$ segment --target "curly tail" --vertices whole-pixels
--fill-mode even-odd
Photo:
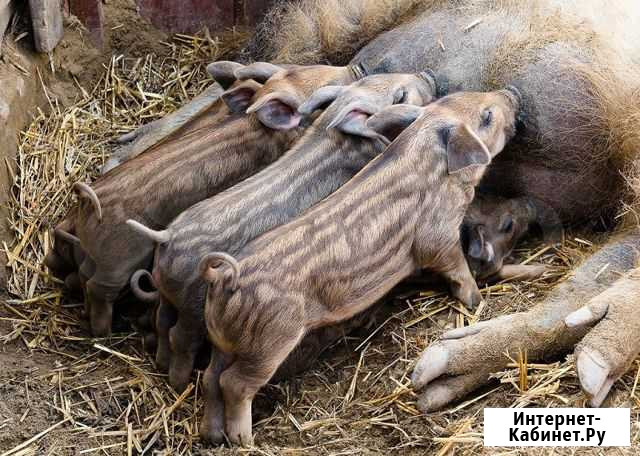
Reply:
[[[132,276],[130,280],[130,285],[132,290],[134,294],[140,301],[148,303],[153,304],[157,303],[159,298],[159,293],[157,290],[151,291],[144,291],[140,285],[140,280],[144,277],[146,277],[150,284],[155,287],[155,283],[154,282],[151,274],[146,270],[142,269],[135,272]]]
[[[144,236],[159,244],[164,244],[170,240],[170,232],[167,230],[157,231],[150,228],[134,220],[128,219],[126,222],[128,226]]]
[[[78,182],[73,185],[73,191],[80,197],[85,197],[89,199],[93,206],[97,214],[98,219],[101,223],[102,219],[102,211],[99,199],[94,190],[85,183]]]
[[[214,252],[206,255],[202,258],[199,264],[198,269],[202,278],[209,283],[222,283],[224,287],[225,281],[221,280],[224,276],[224,273],[218,269],[221,263],[228,265],[231,269],[229,281],[231,291],[237,291],[240,272],[240,266],[237,260],[229,254],[221,252]]]

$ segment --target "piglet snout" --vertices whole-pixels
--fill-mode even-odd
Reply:
[[[469,258],[481,263],[489,263],[494,259],[495,253],[492,244],[485,241],[485,234],[482,227],[476,227],[476,235],[469,243],[467,254]]]

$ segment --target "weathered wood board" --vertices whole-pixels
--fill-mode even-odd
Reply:
[[[30,11],[32,19],[35,47],[38,52],[48,52],[52,51],[62,38],[64,32],[63,25],[62,4],[61,0],[29,0]]]

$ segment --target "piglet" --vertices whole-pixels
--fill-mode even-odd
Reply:
[[[455,93],[423,108],[400,105],[373,116],[366,124],[376,131],[399,128],[416,120],[389,147],[339,190],[292,222],[272,230],[247,245],[235,257],[223,252],[212,252],[202,258],[198,270],[208,286],[205,317],[210,340],[221,356],[213,357],[205,375],[205,385],[220,385],[207,391],[204,428],[220,423],[219,414],[223,409],[226,433],[233,443],[248,444],[252,442],[251,404],[256,393],[266,383],[307,332],[319,327],[336,324],[368,308],[400,281],[418,269],[425,268],[443,275],[448,281],[454,296],[470,307],[477,306],[481,297],[460,245],[459,230],[466,210],[474,195],[474,189],[494,156],[499,153],[514,134],[520,98],[515,88],[486,93]]]
[[[519,241],[529,233],[540,232],[545,243],[561,241],[563,233],[562,221],[554,210],[537,199],[529,197],[505,198],[494,195],[477,194],[466,214],[461,229],[461,238],[463,249],[472,272],[477,279],[486,282],[515,279],[524,280],[532,280],[542,275],[546,270],[545,265],[524,265],[504,264],[504,260],[510,255]]]

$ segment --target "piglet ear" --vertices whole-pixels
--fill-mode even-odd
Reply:
[[[446,146],[448,170],[448,174],[454,174],[474,166],[487,166],[491,161],[491,156],[489,150],[480,138],[465,124],[461,124],[456,126],[442,129],[440,133],[443,141]]]
[[[301,121],[302,117],[298,110],[301,103],[294,95],[283,91],[278,91],[267,94],[261,97],[246,110],[248,114],[255,113],[262,124],[269,128],[276,130],[290,130],[298,127]]]
[[[207,66],[207,70],[214,80],[220,84],[224,89],[228,89],[237,79],[235,75],[236,71],[244,67],[245,66],[237,62],[225,61],[212,62]]]
[[[363,99],[359,99],[349,103],[338,112],[328,125],[327,129],[335,128],[347,134],[374,139],[376,138],[381,140],[386,144],[390,143],[387,139],[366,126],[367,120],[379,109],[372,103]]]
[[[229,109],[233,113],[244,113],[251,103],[252,99],[255,94],[263,85],[253,80],[246,80],[248,81],[238,82],[236,84],[221,95],[222,100],[226,103]]]
[[[343,89],[343,87],[330,85],[321,88],[315,91],[308,100],[303,103],[298,109],[298,110],[302,115],[307,116],[311,114],[316,110],[323,109],[335,100],[339,96]]]
[[[282,67],[266,62],[258,62],[242,67],[235,71],[235,77],[240,80],[252,79],[262,83],[264,83],[272,76],[283,69]]]
[[[366,126],[370,129],[387,138],[392,141],[403,131],[417,119],[422,114],[423,109],[417,106],[405,104],[397,104],[389,107],[370,117],[367,121]]]

